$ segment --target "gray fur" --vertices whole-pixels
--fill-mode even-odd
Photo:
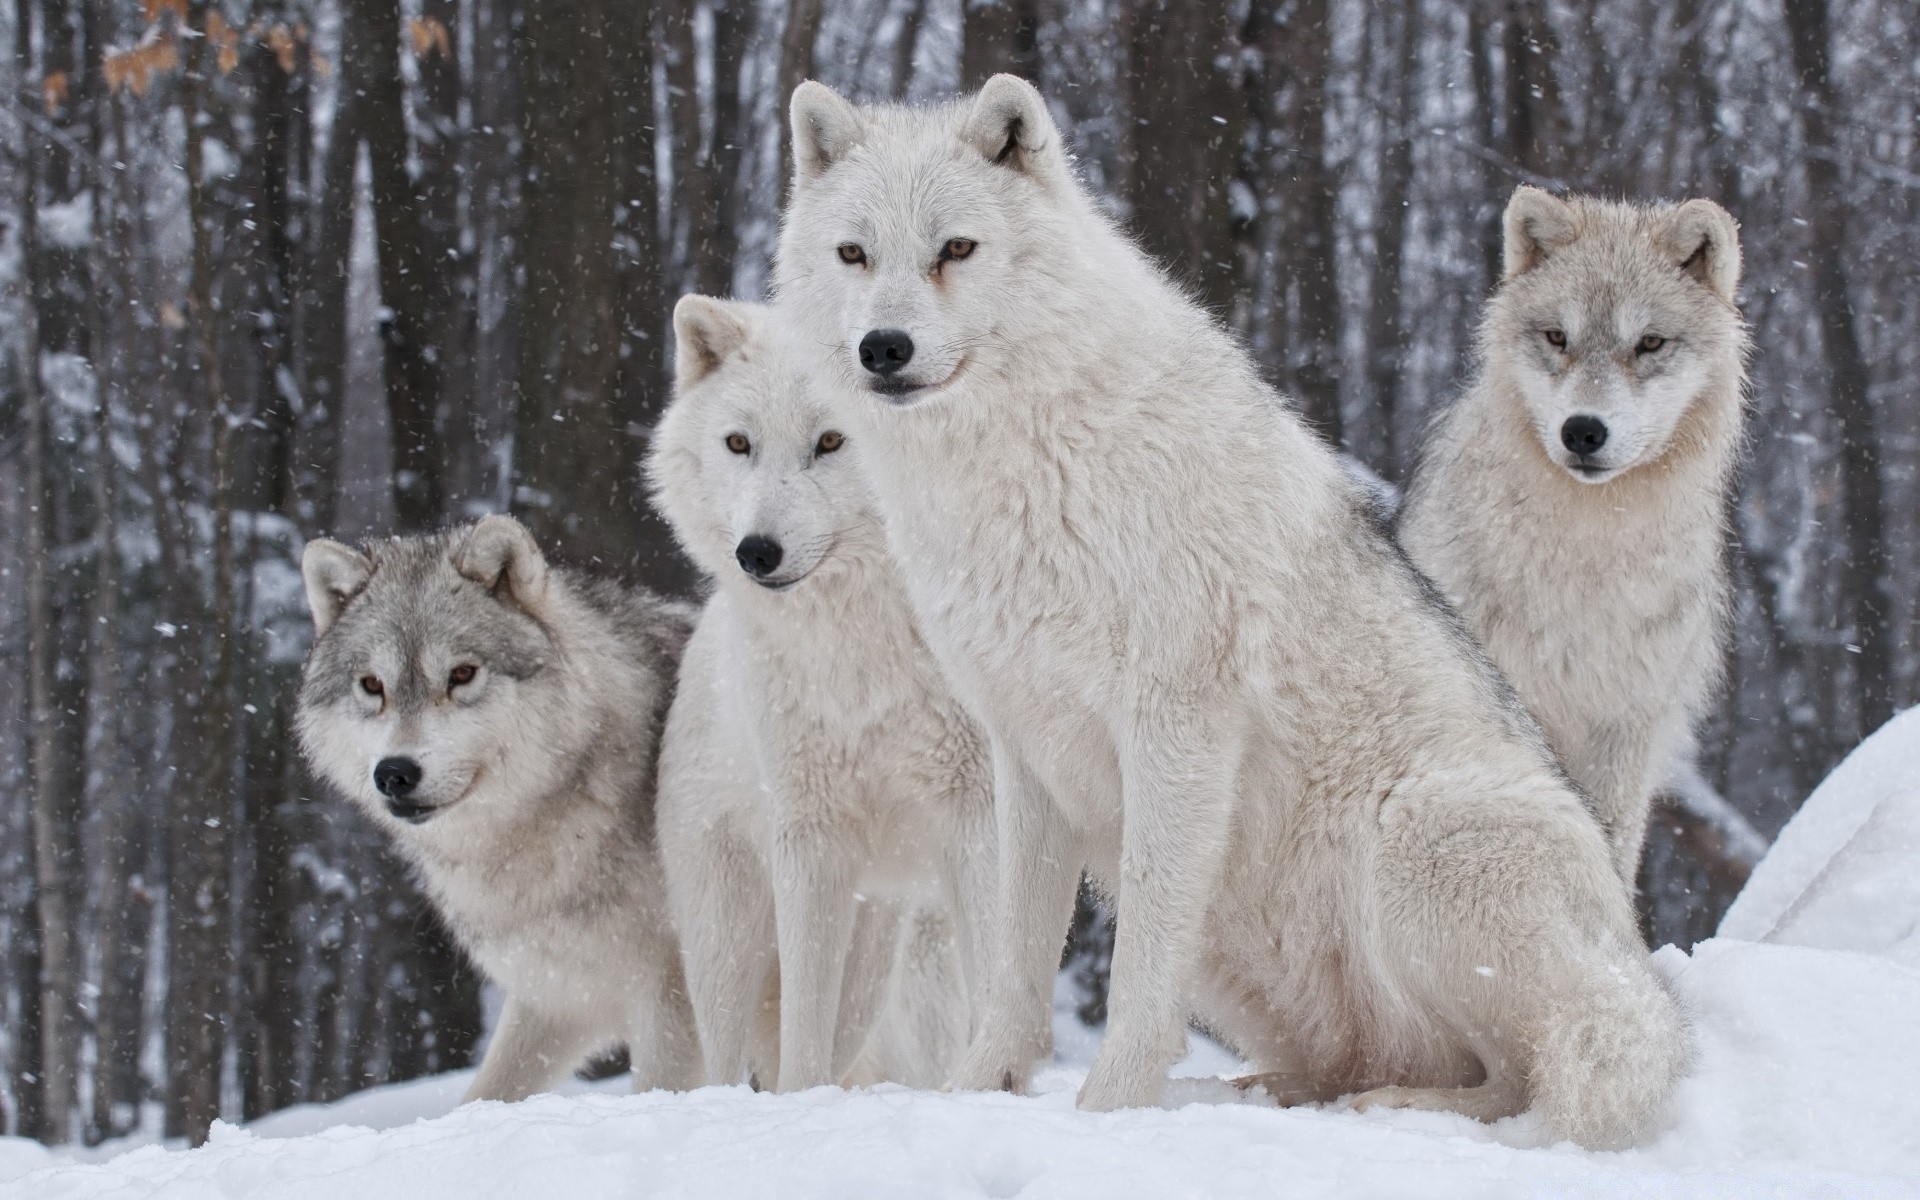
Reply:
[[[549,566],[523,526],[498,515],[448,533],[375,542],[358,551],[323,539],[308,544],[303,565],[318,632],[300,693],[297,728],[312,767],[393,837],[466,952],[507,995],[507,1006],[468,1099],[517,1099],[548,1087],[597,1050],[627,1044],[637,1089],[690,1086],[700,1081],[698,1049],[652,837],[657,745],[692,616],[684,605]],[[418,822],[396,818],[372,782],[375,763],[402,754],[421,763]],[[471,682],[453,684],[453,669],[475,668]]]
[[[1458,609],[1539,722],[1563,764],[1593,799],[1622,882],[1633,888],[1652,792],[1684,753],[1719,675],[1728,592],[1724,555],[1730,478],[1740,444],[1747,334],[1733,301],[1741,255],[1732,218],[1708,200],[1677,206],[1631,206],[1522,188],[1515,193],[1505,218],[1507,276],[1482,319],[1479,379],[1439,421],[1412,481],[1398,531],[1404,547]],[[1557,436],[1563,422],[1576,413],[1603,417],[1612,431],[1599,469],[1582,474]],[[1649,333],[1666,339],[1656,353],[1637,350]],[[1545,330],[1564,335],[1564,348],[1549,343]]]

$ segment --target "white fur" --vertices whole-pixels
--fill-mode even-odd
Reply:
[[[1687,1038],[1676,1006],[1651,973],[1598,827],[1555,768],[1536,728],[1375,522],[1373,502],[1256,374],[1245,354],[1104,219],[1077,183],[1044,103],[1027,83],[1001,75],[972,100],[937,109],[854,108],[819,84],[803,84],[792,100],[797,155],[817,168],[798,179],[777,262],[777,303],[805,333],[863,455],[919,623],[955,690],[990,734],[1001,828],[1002,902],[993,999],[957,1084],[1018,1087],[1047,1047],[1050,986],[1083,863],[1119,902],[1108,1032],[1079,1102],[1097,1110],[1154,1102],[1193,1013],[1258,1065],[1284,1095],[1453,1108],[1490,1118],[1535,1104],[1557,1132],[1593,1145],[1625,1141],[1648,1127],[1685,1061]],[[877,327],[908,331],[916,342],[904,392],[878,394],[856,364],[858,340]],[[978,242],[965,260],[941,262],[939,248],[955,237]],[[865,263],[842,262],[840,245],[862,246]]]
[[[969,1007],[957,984],[981,973],[972,965],[971,916],[990,907],[994,891],[991,803],[983,739],[949,695],[914,625],[857,463],[857,439],[823,452],[821,437],[836,430],[764,308],[689,296],[676,309],[679,367],[675,400],[661,420],[648,466],[657,504],[715,587],[687,651],[663,746],[660,836],[694,1004],[713,1082],[776,1078],[761,1007],[778,994],[778,1088],[789,1091],[840,1080],[939,1083],[967,1037]],[[785,553],[764,586],[735,562],[735,548],[749,535],[773,538]],[[890,988],[896,999],[878,1048],[862,1068],[855,1064]],[[728,448],[729,435],[746,438],[746,454]]]
[[[1741,255],[1732,218],[1709,201],[1643,208],[1519,189],[1505,219],[1507,276],[1482,320],[1479,379],[1438,423],[1409,491],[1398,534],[1409,555],[1445,592],[1536,718],[1569,773],[1589,793],[1612,847],[1614,866],[1630,890],[1635,883],[1651,794],[1685,749],[1719,674],[1727,598],[1724,546],[1730,476],[1740,445],[1746,335],[1733,301]],[[1558,435],[1568,417],[1600,417],[1610,432],[1598,466],[1583,472]],[[1650,333],[1665,340],[1654,352],[1638,348]],[[1565,347],[1549,344],[1545,331],[1564,334]]]
[[[679,605],[551,571],[524,527],[499,515],[452,533],[373,544],[363,553],[323,539],[308,544],[303,565],[318,635],[302,693],[298,728],[309,763],[394,838],[467,954],[507,994],[506,1008],[467,1099],[518,1099],[549,1087],[594,1052],[626,1044],[636,1090],[695,1086],[702,1069],[651,835],[654,771],[659,734],[689,616]],[[417,761],[425,771],[412,797],[424,814],[417,823],[397,818],[373,782],[374,765],[396,755]],[[471,682],[452,686],[449,672],[461,663],[477,668]],[[369,677],[382,681],[378,696],[361,685]]]

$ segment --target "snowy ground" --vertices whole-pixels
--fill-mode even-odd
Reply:
[[[784,1098],[721,1087],[683,1095],[622,1095],[617,1080],[513,1105],[477,1104],[451,1111],[466,1083],[465,1073],[376,1089],[334,1104],[289,1110],[242,1129],[220,1126],[207,1147],[54,1153],[27,1141],[0,1139],[0,1197],[349,1197],[353,1200],[519,1197],[1099,1197],[1377,1196],[1920,1197],[1920,805],[1920,709],[1898,718],[1841,766],[1788,828],[1713,942],[1655,957],[1695,1016],[1698,1058],[1656,1137],[1629,1153],[1593,1153],[1550,1143],[1528,1116],[1486,1126],[1454,1115],[1277,1108],[1246,1101],[1212,1078],[1237,1066],[1199,1038],[1159,1109],[1100,1115],[1076,1112],[1071,1099],[1098,1039],[1062,1015],[1060,1063],[1042,1075],[1035,1096],[823,1089]]]

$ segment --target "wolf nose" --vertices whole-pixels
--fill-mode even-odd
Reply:
[[[376,789],[383,795],[391,799],[399,799],[409,795],[418,784],[424,772],[416,761],[405,757],[390,757],[379,760],[374,769],[373,778]]]
[[[1583,457],[1594,454],[1604,446],[1608,437],[1607,425],[1598,418],[1587,415],[1575,415],[1562,424],[1561,439],[1566,448],[1576,455]]]
[[[757,578],[763,578],[771,574],[779,565],[783,557],[783,550],[779,543],[762,535],[754,534],[743,538],[736,548],[736,559],[744,571]]]
[[[859,348],[859,355],[862,366],[868,371],[881,376],[890,376],[905,366],[913,356],[914,346],[910,335],[901,329],[872,330],[862,338]]]

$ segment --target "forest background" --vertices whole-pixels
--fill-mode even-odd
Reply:
[[[1499,266],[1499,212],[1516,183],[1642,199],[1712,196],[1741,220],[1747,266],[1741,297],[1754,330],[1750,442],[1729,549],[1738,596],[1726,689],[1699,743],[1699,776],[1662,799],[1641,883],[1655,943],[1707,937],[1761,849],[1837,759],[1920,691],[1920,287],[1920,28],[1910,0],[1089,0],[10,0],[0,13],[0,612],[0,1039],[0,1128],[57,1142],[147,1132],[203,1138],[209,1124],[466,1064],[482,1026],[479,987],[373,828],[316,785],[291,750],[290,711],[309,632],[297,564],[306,537],[371,538],[511,509],[559,556],[684,595],[697,583],[643,499],[636,468],[668,388],[669,310],[683,291],[761,296],[785,186],[784,97],[811,76],[862,100],[937,100],[1010,70],[1041,85],[1097,194],[1246,344],[1317,428],[1389,480],[1404,481],[1426,423],[1471,371],[1472,329]],[[1085,904],[1068,955],[1088,1021],[1101,1020],[1108,924]]]

